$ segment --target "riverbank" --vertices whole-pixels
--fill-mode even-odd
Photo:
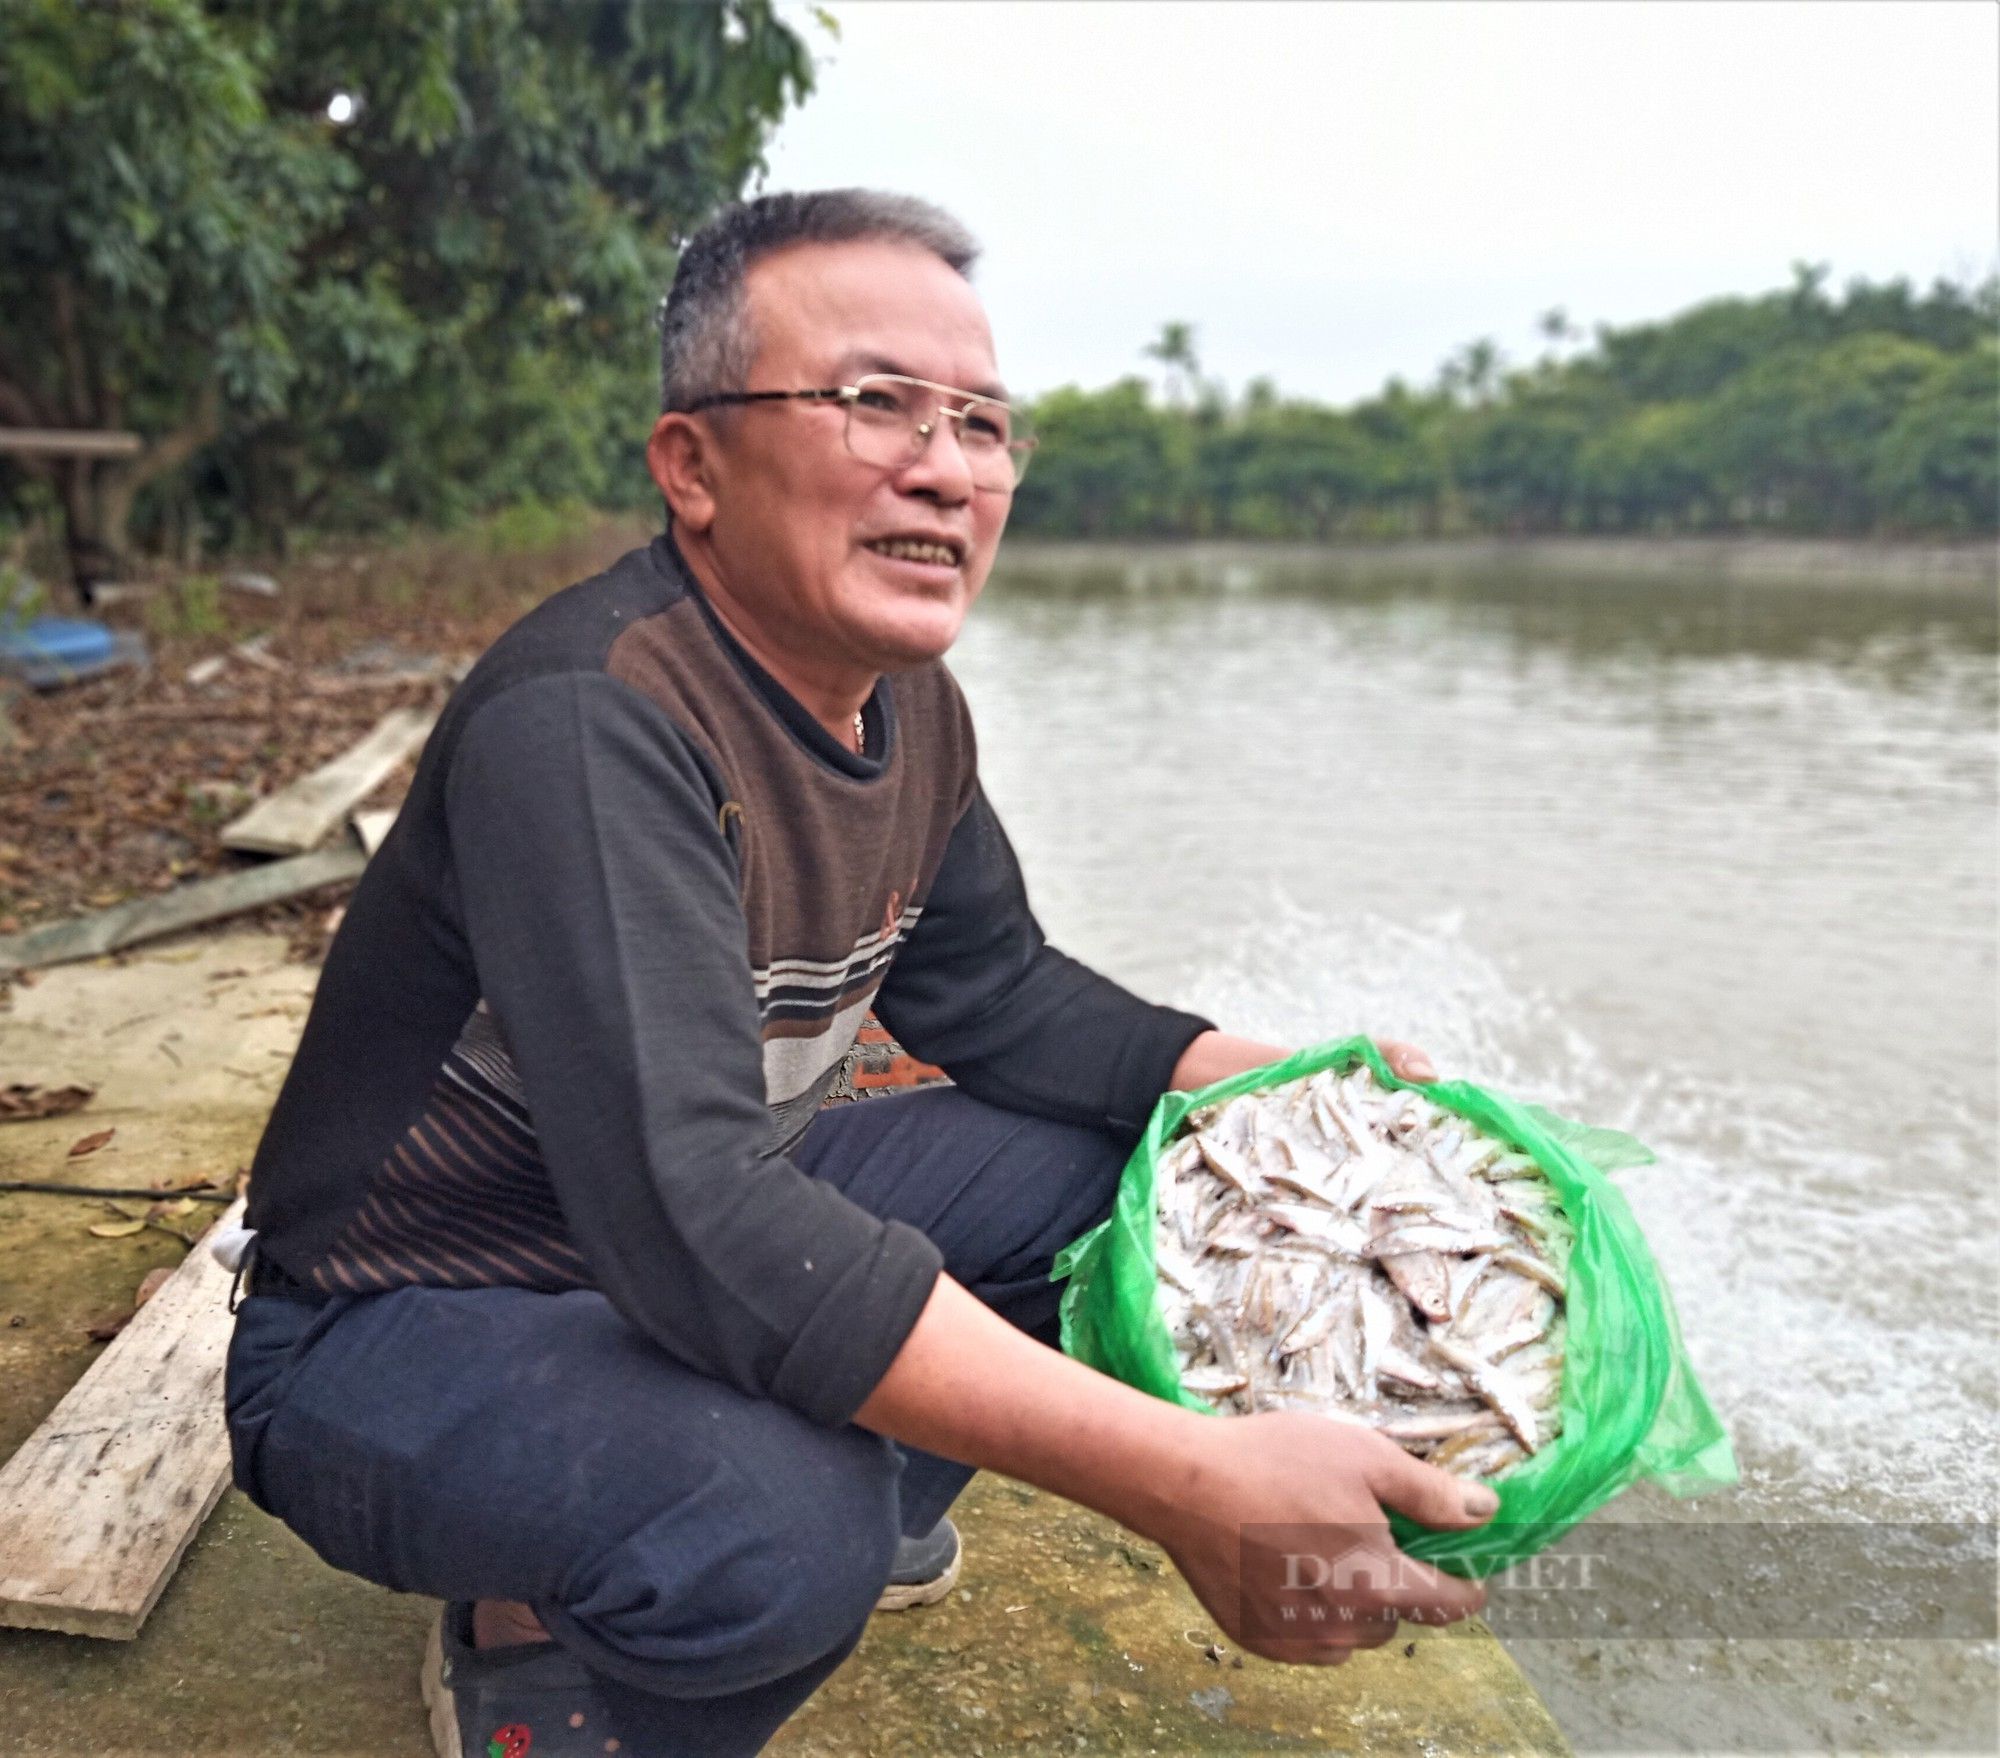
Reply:
[[[1269,575],[1308,570],[1317,575],[1391,579],[1461,574],[1785,584],[1853,584],[1983,588],[2000,587],[2000,545],[1988,539],[1952,542],[1907,542],[1749,537],[1475,537],[1371,543],[1260,543],[1248,541],[1059,541],[1025,538],[1006,540],[997,572],[1004,576],[1060,575],[1071,580],[1081,573],[1123,570],[1134,585],[1247,583],[1246,569]]]

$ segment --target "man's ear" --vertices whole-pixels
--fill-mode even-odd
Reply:
[[[650,434],[646,450],[650,472],[672,512],[675,525],[696,533],[706,531],[715,518],[716,502],[713,476],[715,437],[702,421],[683,412],[662,413]]]

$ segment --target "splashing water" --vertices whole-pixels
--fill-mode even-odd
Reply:
[[[1617,1174],[1669,1279],[1703,1381],[1732,1424],[1746,1474],[1732,1517],[1983,1519],[2000,1476],[1992,1421],[1994,1376],[1971,1338],[1992,1332],[1994,1302],[1985,1266],[1996,1215],[1977,1179],[1978,1119],[1948,1107],[1909,1137],[1910,1156],[1970,1197],[1950,1204],[1910,1187],[1887,1158],[1842,1142],[1836,1118],[1809,1092],[1661,1061],[1642,1071],[1613,1067],[1546,995],[1512,985],[1498,963],[1471,944],[1458,913],[1419,924],[1324,916],[1280,895],[1225,945],[1195,950],[1179,990],[1196,1010],[1282,1044],[1310,1043],[1334,1020],[1421,1044],[1443,1069],[1565,1112],[1630,1131],[1656,1149],[1658,1164]],[[1919,1320],[1907,1293],[1920,1281],[1946,1310]],[[1875,1264],[1872,1277],[1852,1274],[1857,1248]]]

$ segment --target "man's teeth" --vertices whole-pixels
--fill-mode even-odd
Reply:
[[[937,565],[956,566],[958,558],[956,552],[948,545],[921,540],[893,538],[871,542],[865,546],[892,559],[904,559]]]

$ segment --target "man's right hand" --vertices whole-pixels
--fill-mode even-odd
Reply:
[[[1389,1642],[1399,1619],[1436,1624],[1468,1616],[1483,1605],[1484,1589],[1409,1558],[1393,1545],[1383,1510],[1394,1509],[1430,1527],[1461,1528],[1479,1525],[1498,1507],[1493,1492],[1422,1463],[1371,1429],[1306,1413],[1274,1413],[1234,1419],[1195,1419],[1193,1468],[1157,1510],[1138,1511],[1132,1524],[1164,1547],[1205,1607],[1237,1644],[1273,1660],[1338,1665],[1356,1650]]]
[[[1233,1641],[1272,1659],[1330,1665],[1392,1637],[1398,1616],[1433,1624],[1468,1615],[1483,1603],[1483,1589],[1408,1558],[1390,1542],[1385,1508],[1441,1528],[1477,1526],[1498,1507],[1493,1493],[1413,1459],[1388,1439],[1363,1427],[1300,1412],[1228,1418],[1201,1415],[1128,1388],[1027,1338],[943,1275],[901,1351],[854,1420],[900,1441],[1015,1477],[1109,1515],[1167,1550],[1198,1597]],[[1297,1638],[1279,1633],[1292,1627],[1315,1632]]]

